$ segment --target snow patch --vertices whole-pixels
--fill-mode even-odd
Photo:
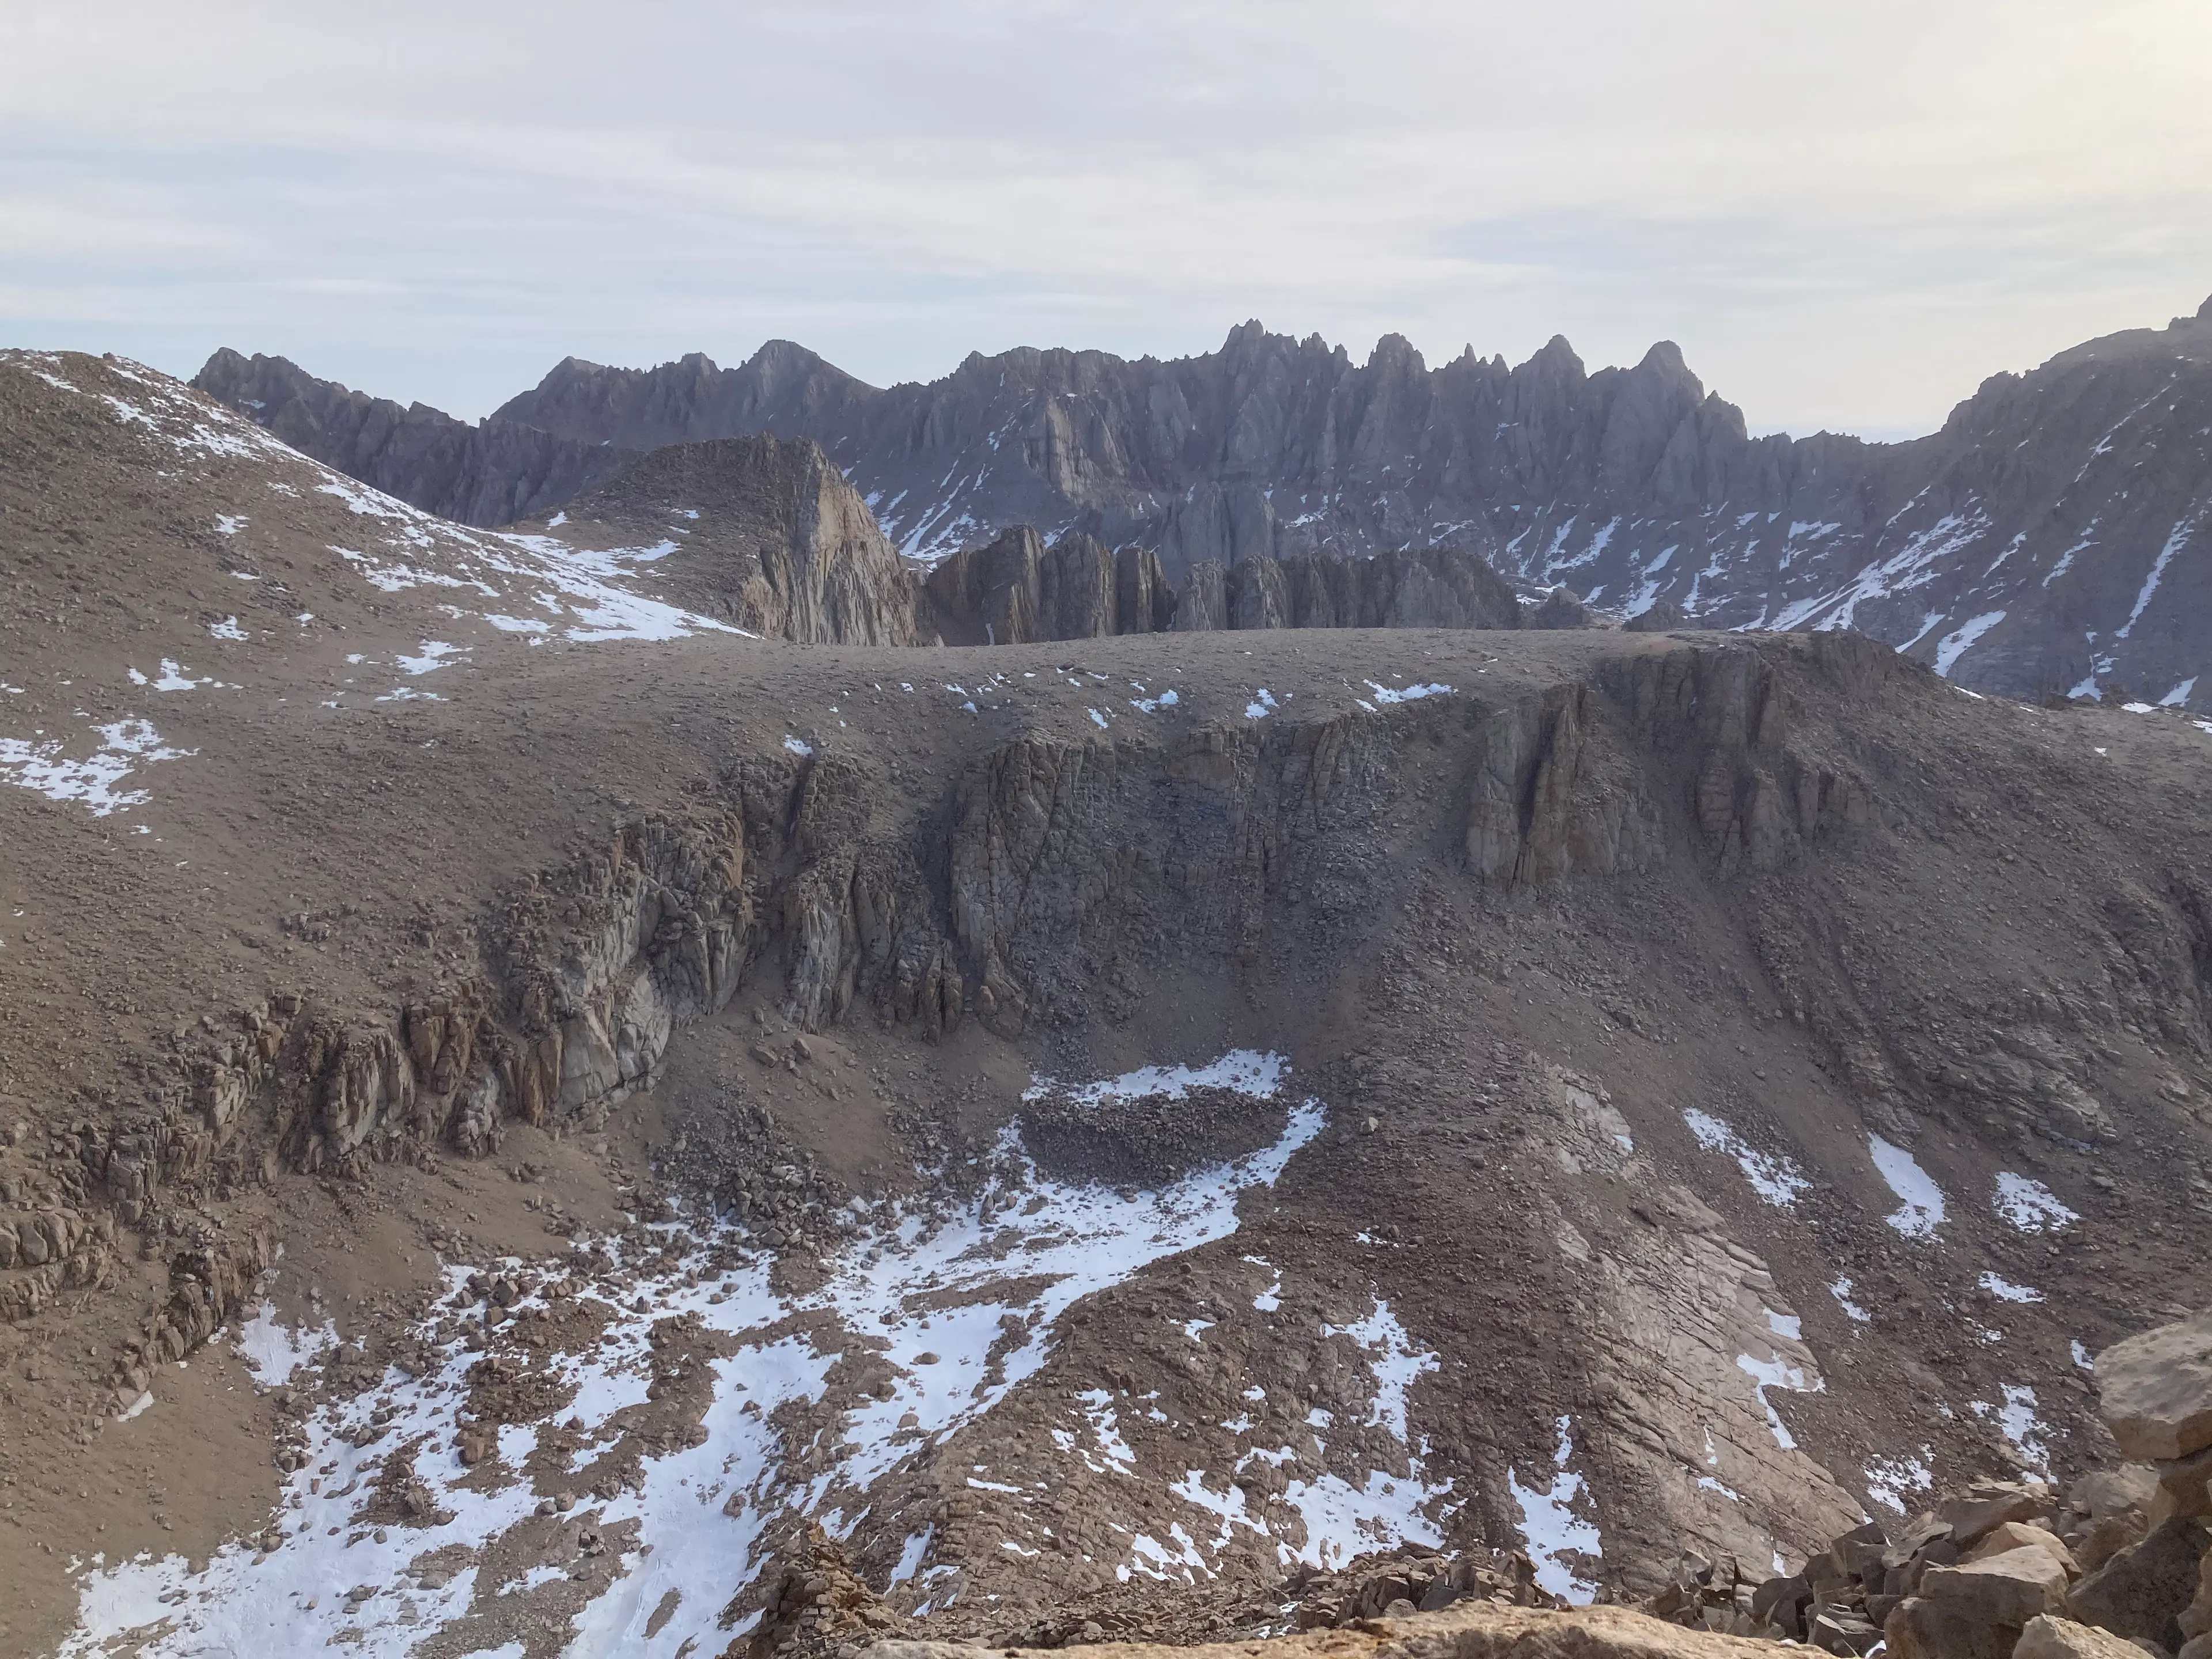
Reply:
[[[1901,1515],[1911,1515],[1917,1508],[1912,1494],[1926,1492],[1932,1488],[1932,1448],[1924,1445],[1916,1456],[1874,1459],[1864,1470],[1869,1495],[1874,1501]]]
[[[446,642],[425,640],[422,643],[419,655],[397,654],[394,659],[396,665],[410,676],[419,676],[447,665],[449,659],[465,659],[465,652],[463,647]]]
[[[1790,1392],[1815,1393],[1825,1391],[1824,1380],[1815,1375],[1809,1379],[1802,1370],[1778,1356],[1763,1361],[1747,1354],[1738,1355],[1736,1367],[1753,1378],[1754,1394],[1780,1449],[1793,1450],[1797,1443],[1766,1394],[1770,1388],[1778,1388]]]
[[[1080,1103],[1091,1105],[1155,1097],[1181,1101],[1193,1087],[1226,1088],[1255,1098],[1274,1098],[1291,1067],[1281,1054],[1237,1048],[1202,1066],[1154,1066],[1138,1068],[1115,1078],[1070,1088],[1043,1074],[1036,1074],[1021,1098],[1031,1102],[1054,1092],[1063,1092]]]
[[[1376,702],[1387,705],[1397,704],[1425,699],[1432,696],[1451,695],[1455,688],[1441,683],[1412,684],[1402,690],[1393,690],[1366,680]]]
[[[0,739],[0,781],[34,790],[54,800],[82,804],[96,817],[145,804],[151,797],[143,789],[124,790],[118,787],[140,766],[195,755],[198,751],[164,745],[154,726],[143,719],[127,719],[94,728],[101,743],[96,752],[82,759],[65,757],[60,738]]]
[[[635,1484],[592,1504],[599,1526],[637,1523],[639,1546],[579,1615],[567,1650],[665,1659],[728,1644],[716,1617],[760,1570],[756,1547],[779,1515],[811,1515],[833,1526],[861,1510],[883,1475],[991,1411],[1048,1360],[1069,1308],[1160,1260],[1234,1233],[1240,1196],[1273,1182],[1323,1127],[1323,1109],[1311,1102],[1292,1108],[1285,1132],[1271,1146],[1146,1194],[1064,1183],[1039,1173],[1010,1127],[994,1147],[981,1192],[908,1212],[887,1205],[828,1262],[827,1281],[799,1297],[777,1294],[769,1255],[736,1226],[655,1223],[647,1241],[596,1240],[639,1276],[594,1346],[554,1360],[575,1396],[556,1412],[579,1419],[587,1443],[604,1440],[612,1414],[641,1401],[650,1379],[651,1334],[659,1320],[688,1315],[727,1339],[696,1446],[645,1456]],[[250,1541],[218,1548],[197,1574],[183,1557],[95,1565],[80,1578],[79,1626],[62,1650],[76,1659],[130,1642],[149,1659],[210,1651],[319,1652],[343,1631],[353,1653],[398,1657],[465,1616],[475,1595],[472,1571],[436,1590],[418,1586],[348,1608],[346,1586],[397,1583],[419,1553],[452,1543],[480,1549],[532,1517],[536,1497],[526,1481],[483,1492],[452,1449],[454,1412],[465,1405],[474,1352],[430,1320],[416,1332],[432,1364],[419,1377],[392,1370],[358,1399],[325,1405],[306,1423],[307,1465],[283,1480],[285,1547],[259,1562]],[[892,1373],[887,1398],[862,1398],[817,1437],[787,1443],[777,1408],[821,1401],[831,1369],[855,1336],[879,1348]],[[416,1471],[450,1522],[392,1531],[387,1543],[351,1522],[391,1448],[422,1437]],[[283,1334],[265,1305],[240,1334],[258,1376],[290,1374],[319,1340]],[[1134,1468],[1103,1391],[1086,1397],[1093,1447],[1111,1467]],[[1157,1571],[1206,1559],[1179,1526],[1146,1558]],[[536,1425],[515,1423],[501,1431],[502,1461],[528,1453]],[[900,1562],[908,1577],[926,1577],[929,1534],[908,1538]],[[680,1591],[675,1616],[646,1635],[669,1591]],[[448,1267],[448,1291],[469,1271]],[[378,1437],[369,1414],[390,1413]]]
[[[1770,1205],[1790,1208],[1810,1186],[1799,1167],[1784,1156],[1763,1152],[1747,1145],[1733,1127],[1717,1117],[1697,1109],[1686,1109],[1683,1118],[1701,1146],[1732,1158],[1758,1195]]]
[[[1879,1173],[1901,1202],[1901,1207],[1887,1218],[1889,1226],[1907,1238],[1930,1238],[1946,1218],[1945,1198],[1939,1187],[1917,1164],[1910,1152],[1876,1135],[1869,1135],[1870,1155]]]
[[[1572,1555],[1602,1559],[1601,1539],[1598,1527],[1574,1512],[1571,1504],[1584,1493],[1583,1477],[1566,1469],[1573,1453],[1571,1418],[1564,1415],[1557,1419],[1558,1441],[1552,1478],[1547,1486],[1523,1486],[1516,1469],[1509,1465],[1508,1488],[1520,1512],[1521,1528],[1539,1583],[1547,1590],[1575,1605],[1589,1605],[1595,1597],[1597,1584],[1577,1575],[1566,1559]]]
[[[1937,643],[1934,660],[1935,672],[1947,678],[1960,657],[1992,628],[2003,620],[2007,613],[2002,610],[1977,615]]]
[[[2032,1386],[2002,1384],[2002,1403],[1973,1401],[1969,1407],[1978,1418],[1994,1421],[2007,1440],[2014,1447],[2031,1472],[2047,1478],[2049,1453],[2045,1429],[2037,1416],[2037,1396]]]
[[[2062,1230],[2081,1218],[2042,1183],[2014,1172],[2001,1172],[1996,1177],[1993,1206],[1997,1214],[2019,1231],[2028,1233]]]

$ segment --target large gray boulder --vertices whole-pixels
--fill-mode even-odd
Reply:
[[[1560,586],[1553,589],[1527,617],[1526,625],[1531,629],[1553,630],[1585,629],[1597,625],[1595,617],[1580,596],[1569,587]]]
[[[2212,1446],[2212,1312],[2200,1315],[2131,1337],[2106,1350],[2095,1358],[2100,1414],[2124,1455],[2132,1459],[2172,1461]]]
[[[1967,1548],[2002,1523],[2030,1521],[2043,1513],[2044,1501],[2028,1488],[2017,1483],[1984,1480],[1973,1483],[1966,1491],[1945,1498],[1936,1508],[1936,1517],[1950,1526],[1953,1542],[1962,1549]]]
[[[2194,1518],[2175,1517],[2155,1528],[2140,1541],[2116,1553],[2105,1565],[2078,1581],[2068,1599],[2073,1616],[2129,1638],[2147,1639],[2171,1654],[2186,1639],[2179,1621],[2197,1595],[2208,1540],[2203,1523]]]
[[[2111,1632],[2056,1615],[2044,1614],[2029,1620],[2014,1650],[2013,1659],[2144,1659],[2143,1649]]]
[[[2065,1611],[2069,1578],[2063,1564],[2044,1549],[2030,1544],[1954,1566],[1931,1566],[1923,1572],[1918,1589],[1921,1597],[1965,1609],[1977,1622],[2020,1628],[2039,1613]]]

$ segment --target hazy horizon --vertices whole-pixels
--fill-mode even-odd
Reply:
[[[258,7],[40,3],[25,8],[0,76],[0,343],[118,351],[187,375],[218,345],[275,354],[372,393],[478,418],[568,355],[641,367],[700,349],[726,365],[787,337],[872,385],[940,377],[968,354],[1043,344],[1170,358],[1212,350],[1245,318],[1365,354],[1380,335],[1402,333],[1435,365],[1467,346],[1516,362],[1561,333],[1591,367],[1633,362],[1662,337],[1758,431],[1924,434],[1990,373],[2025,369],[2080,340],[2194,312],[2212,274],[2212,13],[2179,0],[2119,0],[2093,14],[2049,0],[1820,1],[1781,10],[1735,0],[1583,0],[1548,9],[1400,3],[1350,15],[1319,4],[893,4],[394,7],[270,24]]]

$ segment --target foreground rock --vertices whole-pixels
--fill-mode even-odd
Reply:
[[[2060,1617],[2039,1615],[2029,1621],[2014,1650],[2014,1659],[2138,1659],[2142,1649],[2106,1631]]]
[[[1890,1535],[1872,1522],[1838,1538],[1797,1573],[1748,1585],[1733,1559],[1683,1556],[1672,1583],[1642,1605],[1644,1611],[1681,1625],[1806,1643],[1832,1653],[1867,1654],[1881,1641],[1904,1659],[2048,1659],[2128,1650],[2204,1659],[2212,1653],[2211,1457],[2182,1455],[2082,1475],[2063,1500],[2045,1485],[1984,1480],[1948,1496]],[[2115,1344],[2097,1363],[2101,1413],[2124,1449],[2185,1449],[2201,1454],[2199,1420],[2212,1321],[2199,1316]]]
[[[2212,1312],[2130,1338],[2107,1350],[2099,1361],[2098,1381],[2103,1415],[2124,1455],[2138,1460],[2179,1460],[2212,1447]]]
[[[1060,1650],[1101,1659],[1729,1659],[1783,1651],[1782,1645],[1686,1630],[1620,1607],[1595,1607],[1557,1611],[1478,1602],[1455,1606],[1443,1611],[1364,1620],[1357,1627],[1318,1631],[1265,1641],[1170,1647],[1142,1643],[1109,1643]],[[974,1659],[975,1648],[951,1644],[892,1640],[857,1650],[869,1659]]]

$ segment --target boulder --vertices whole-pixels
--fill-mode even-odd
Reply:
[[[2130,1510],[2146,1510],[2160,1485],[2159,1470],[2151,1464],[2130,1462],[2115,1469],[2096,1469],[2085,1474],[2075,1482],[2068,1495],[2073,1507],[2097,1520]]]
[[[1918,1598],[1961,1608],[1979,1625],[2008,1626],[2016,1632],[2038,1613],[2066,1611],[2069,1579],[2064,1567],[2056,1557],[2031,1544],[1954,1566],[1934,1566],[1922,1575]]]
[[[2158,1485],[2147,1513],[2148,1522],[2153,1526],[2173,1516],[2203,1516],[2212,1513],[2212,1448],[2188,1456],[2157,1465]]]
[[[2043,1614],[2029,1620],[2013,1651],[2013,1659],[2144,1659],[2142,1649],[2108,1632],[2056,1615]]]
[[[2198,1583],[2195,1596],[2176,1618],[2176,1624],[2180,1632],[2193,1641],[2212,1633],[2212,1553],[2208,1553],[2200,1562]]]
[[[1914,1596],[1903,1601],[1890,1613],[1883,1629],[1890,1659],[2008,1659],[2020,1636],[2020,1626],[1990,1625],[1978,1619],[1969,1603]]]
[[[2068,1599],[2074,1617],[2130,1638],[2142,1638],[2171,1652],[2181,1647],[2185,1637],[2178,1620],[2197,1595],[2208,1540],[2204,1527],[2194,1518],[2173,1517],[2075,1583]]]
[[[1883,1556],[1888,1547],[1887,1537],[1877,1522],[1869,1522],[1833,1540],[1827,1553],[1847,1576],[1863,1580],[1871,1576],[1879,1583]]]
[[[2039,1547],[2059,1562],[2070,1577],[2078,1575],[2081,1570],[2065,1544],[2052,1532],[2042,1526],[2020,1522],[2007,1522],[1994,1528],[1968,1552],[1966,1559],[1974,1562],[2019,1547]]]
[[[1951,1540],[1964,1552],[1999,1525],[2010,1522],[2025,1522],[2039,1518],[2045,1506],[2039,1494],[2020,1484],[1984,1480],[1975,1482],[1963,1492],[1947,1498],[1936,1507],[1936,1518],[1951,1525]]]
[[[1530,629],[1553,630],[1586,629],[1596,625],[1595,618],[1582,598],[1570,588],[1562,586],[1555,588],[1527,617],[1525,625]]]
[[[2150,1526],[2144,1510],[2130,1508],[2098,1518],[2078,1538],[2073,1547],[2076,1561],[2082,1572],[2094,1572],[2114,1555],[2141,1540]]]
[[[1691,625],[1680,608],[1670,601],[1662,599],[1656,602],[1644,611],[1626,620],[1622,624],[1624,631],[1636,633],[1662,633],[1683,629]]]
[[[2100,1414],[2124,1455],[2132,1459],[2176,1460],[2212,1447],[2212,1313],[2203,1313],[2118,1342],[2096,1358]]]

